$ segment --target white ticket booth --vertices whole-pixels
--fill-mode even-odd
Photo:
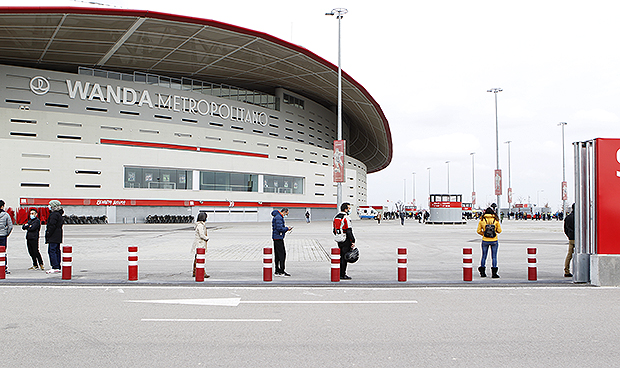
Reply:
[[[434,224],[464,224],[465,222],[462,217],[462,194],[431,194],[429,206],[430,208],[430,217],[427,223]]]

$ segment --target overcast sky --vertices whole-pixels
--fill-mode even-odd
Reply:
[[[479,205],[484,206],[495,201],[492,172],[495,168],[495,109],[493,93],[487,93],[488,89],[498,87],[504,89],[498,96],[500,163],[504,179],[503,207],[507,205],[508,171],[508,145],[503,142],[511,141],[511,179],[514,202],[548,204],[555,210],[561,208],[562,138],[559,122],[566,122],[566,175],[569,186],[569,202],[574,201],[572,142],[602,137],[620,137],[620,49],[618,45],[620,8],[615,1],[471,1],[366,1],[268,1],[111,0],[99,2],[121,8],[153,10],[216,20],[264,32],[303,47],[337,65],[337,20],[324,14],[337,6],[349,9],[342,22],[342,68],[365,87],[382,107],[391,128],[394,151],[392,163],[385,169],[368,177],[368,200],[372,206],[403,199],[405,188],[407,203],[413,199],[413,172],[416,172],[415,196],[419,205],[426,207],[429,189],[435,194],[448,191],[448,160],[450,192],[462,194],[465,201],[470,201],[472,189],[472,152],[475,152],[475,186]],[[25,0],[22,5],[67,5],[86,6],[87,2]]]

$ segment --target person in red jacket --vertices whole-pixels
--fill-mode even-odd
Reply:
[[[352,223],[350,217],[350,203],[344,202],[341,206],[341,211],[334,217],[333,224],[333,233],[336,234],[337,230],[341,229],[346,235],[345,241],[337,243],[340,250],[340,280],[350,280],[351,278],[346,274],[347,262],[344,255],[352,250],[355,246],[355,238],[352,229]]]

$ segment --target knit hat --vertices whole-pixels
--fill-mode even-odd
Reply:
[[[49,203],[50,209],[53,211],[57,211],[61,209],[61,202],[57,200],[51,200]]]

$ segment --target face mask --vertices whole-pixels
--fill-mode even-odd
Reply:
[[[31,219],[35,219],[36,217],[36,216],[31,214],[30,217]]]

